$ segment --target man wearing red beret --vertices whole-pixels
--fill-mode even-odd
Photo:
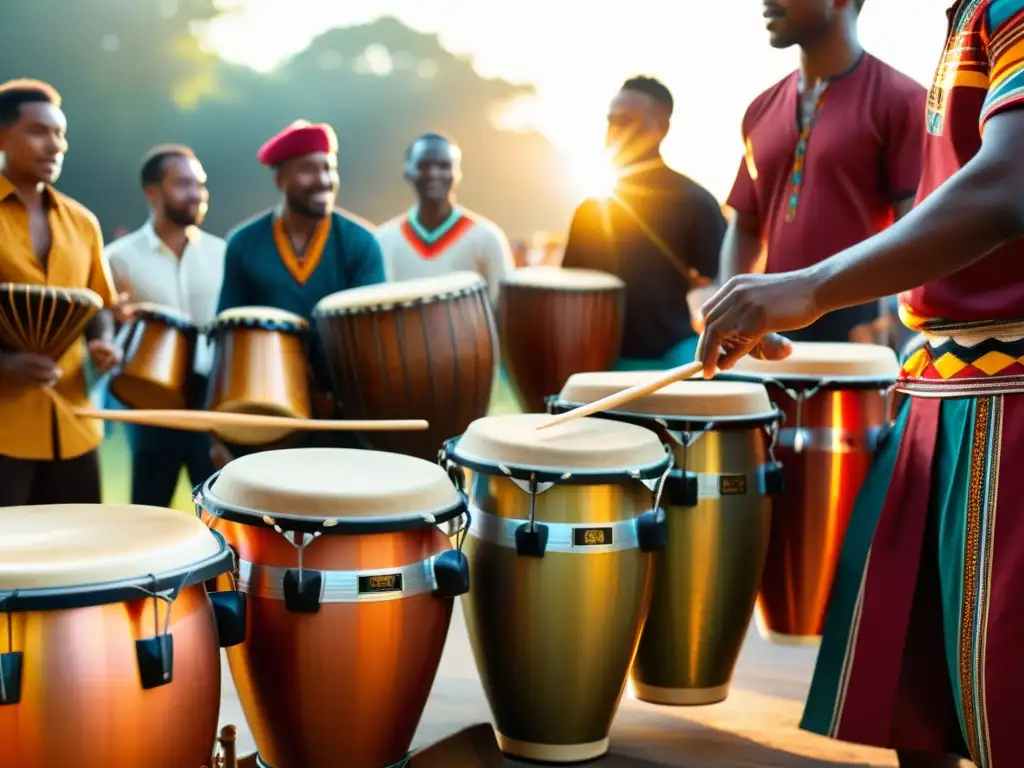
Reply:
[[[310,320],[317,301],[335,292],[386,281],[381,250],[375,235],[364,224],[334,208],[340,180],[337,169],[337,138],[330,125],[315,125],[300,119],[266,142],[257,154],[260,163],[274,170],[275,183],[283,198],[277,207],[238,226],[228,235],[223,280],[217,312],[242,306],[268,306],[288,311]],[[311,359],[316,389],[325,394],[331,390],[323,352],[311,321],[313,339]],[[324,406],[318,416],[332,418],[334,406]],[[221,446],[215,447],[219,463],[226,458]]]

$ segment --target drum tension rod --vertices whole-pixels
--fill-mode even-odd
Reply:
[[[13,613],[9,610],[5,611],[7,627],[8,651],[0,654],[0,705],[19,704],[21,697],[21,688],[23,661],[23,652],[13,650]],[[0,603],[0,607],[18,593],[8,594]]]
[[[530,501],[529,520],[516,528],[515,536],[517,555],[524,556],[543,558],[545,554],[549,535],[548,526],[536,523],[536,500],[538,489],[538,485],[536,473],[531,473],[529,480],[529,495]]]
[[[172,590],[168,593],[157,592],[157,581],[155,576],[150,576],[151,589],[138,588],[153,599],[154,636],[147,638],[140,638],[135,641],[137,664],[143,689],[150,689],[169,684],[173,681],[174,647],[173,636],[170,632],[170,621],[173,602],[179,590]],[[163,632],[160,632],[158,604],[160,600],[166,602],[166,612]]]

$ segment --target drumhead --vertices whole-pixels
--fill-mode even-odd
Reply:
[[[85,587],[112,582],[188,572],[198,563],[225,555],[228,563],[217,572],[226,572],[230,566],[230,553],[221,540],[193,515],[163,508],[131,505],[111,505],[65,504],[0,508],[0,592]],[[144,593],[136,592],[134,597],[143,597]]]
[[[31,298],[49,297],[59,299],[74,304],[80,304],[92,306],[98,309],[103,309],[103,301],[99,295],[91,290],[83,288],[68,288],[34,284],[10,283],[0,283],[0,294],[5,294],[13,299],[19,296]]]
[[[749,374],[759,377],[782,380],[789,379],[861,379],[884,380],[895,379],[901,369],[895,352],[888,347],[877,344],[809,342],[794,342],[792,354],[787,359],[780,361],[766,361],[747,356],[741,359],[727,374]]]
[[[172,325],[180,327],[187,327],[192,325],[189,316],[182,312],[172,307],[151,303],[143,303],[136,305],[136,312],[137,316],[144,318],[148,317],[165,321]]]
[[[675,382],[651,394],[632,401],[618,408],[618,412],[644,415],[702,419],[757,417],[772,414],[775,410],[764,385],[755,383],[692,380]],[[592,372],[576,374],[570,377],[559,394],[558,399],[561,403],[587,404],[658,376],[660,371],[619,371],[615,372]]]
[[[665,451],[655,432],[636,425],[596,418],[582,418],[541,430],[535,428],[552,417],[545,414],[512,414],[481,418],[471,423],[452,451],[452,458],[478,465],[507,466],[544,471],[599,473],[604,472],[621,472],[660,465],[666,460]]]
[[[433,300],[485,289],[487,281],[476,272],[462,271],[444,275],[364,286],[334,293],[321,299],[314,308],[314,315],[324,315],[366,309],[381,309],[404,304]]]
[[[624,288],[624,282],[617,276],[597,270],[548,266],[536,266],[517,269],[504,276],[502,282],[509,285],[557,290],[579,291],[616,290]]]
[[[437,464],[406,455],[366,450],[334,448],[296,448],[250,454],[231,461],[223,468],[210,487],[215,501],[230,518],[255,524],[267,517],[277,520],[298,518],[330,528],[368,520],[421,522],[425,516],[441,517],[461,506],[462,500],[448,474]]]
[[[301,316],[281,309],[265,306],[243,306],[225,310],[218,314],[212,324],[213,328],[241,325],[244,326],[265,327],[269,329],[290,328],[301,330],[308,328],[308,322]]]

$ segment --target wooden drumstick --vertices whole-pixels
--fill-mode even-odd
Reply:
[[[650,394],[674,382],[690,378],[701,372],[703,365],[701,361],[694,361],[668,370],[648,382],[635,385],[616,393],[555,416],[539,424],[535,429],[544,429],[604,411],[611,410],[639,398]]]
[[[227,427],[249,429],[287,429],[300,431],[422,431],[430,428],[427,420],[326,420],[208,411],[176,410],[112,410],[85,408],[77,408],[74,413],[79,417],[190,431],[210,431]]]

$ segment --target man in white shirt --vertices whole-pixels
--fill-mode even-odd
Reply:
[[[455,190],[461,178],[461,150],[450,138],[429,132],[418,138],[406,152],[404,175],[416,194],[417,204],[410,210],[380,226],[376,233],[383,252],[387,279],[396,281],[447,274],[457,271],[475,271],[487,280],[491,301],[497,303],[501,278],[516,267],[507,236],[496,224],[455,204]]]
[[[192,323],[201,328],[214,319],[224,271],[225,241],[199,229],[208,209],[206,173],[191,149],[180,145],[161,145],[149,151],[142,162],[141,181],[151,213],[149,220],[137,230],[111,243],[106,250],[117,289],[132,303],[151,303],[168,307],[188,316]],[[128,434],[132,452],[132,503],[167,507],[172,500],[183,465],[193,486],[203,481],[216,470],[210,458],[210,441],[207,434],[129,425]],[[197,391],[204,392],[212,361],[212,346],[201,336],[196,356]]]

